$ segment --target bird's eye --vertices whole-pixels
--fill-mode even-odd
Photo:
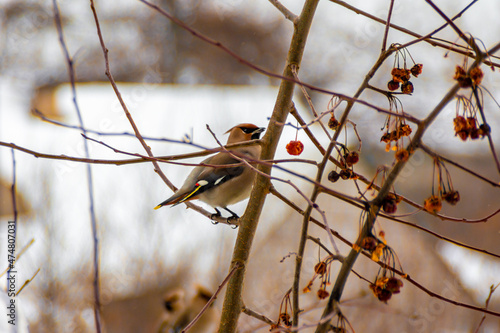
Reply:
[[[241,129],[244,133],[249,134],[253,132],[254,130],[255,132],[255,128],[243,127],[241,127]]]

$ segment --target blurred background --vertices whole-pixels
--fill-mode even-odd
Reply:
[[[98,226],[104,330],[108,332],[168,332],[194,316],[226,276],[237,231],[225,225],[214,225],[197,213],[180,206],[153,211],[153,207],[172,194],[148,163],[124,165],[92,165],[95,207]],[[109,51],[111,71],[143,137],[174,139],[180,143],[157,140],[147,141],[157,157],[200,150],[188,141],[209,148],[218,146],[206,128],[207,123],[223,143],[225,130],[245,121],[265,127],[274,107],[279,81],[257,73],[211,45],[204,43],[139,1],[96,2],[103,37]],[[18,324],[15,328],[0,320],[0,332],[90,332],[94,330],[92,282],[92,246],[86,164],[46,159],[15,151],[18,218],[17,250],[34,241],[15,265],[18,272],[17,289],[40,269],[33,281],[16,297]],[[52,1],[23,1],[5,0],[0,3],[0,140],[44,153],[85,157],[80,131],[44,122],[32,113],[35,108],[51,119],[78,126],[65,62],[54,21]],[[161,1],[154,2],[207,37],[215,39],[247,60],[274,73],[282,73],[293,27],[268,1]],[[300,70],[301,81],[352,96],[380,53],[384,26],[331,2],[320,1]],[[388,244],[397,252],[405,272],[434,292],[458,301],[483,306],[491,285],[499,283],[500,262],[497,258],[457,247],[415,229],[381,219],[376,229],[385,231]],[[133,132],[104,73],[104,59],[88,1],[59,1],[66,43],[74,62],[77,80],[77,100],[86,128],[99,132],[88,136],[125,151],[144,154],[143,148],[133,136],[104,134]],[[351,275],[344,294],[343,311],[357,332],[471,332],[478,326],[482,314],[440,302],[408,284],[385,305],[372,296],[367,283]],[[280,302],[293,280],[294,253],[298,245],[301,217],[270,195],[266,200],[245,283],[245,306],[277,320]],[[463,64],[463,57],[423,42],[409,48],[415,62],[423,64],[423,74],[412,80],[415,90],[412,96],[399,96],[406,113],[425,118],[453,84],[454,66]],[[499,176],[486,139],[463,142],[452,131],[456,108],[455,102],[448,105],[425,135],[424,142],[438,152],[498,183]],[[454,185],[462,199],[457,206],[444,205],[442,214],[476,220],[497,211],[500,201],[498,189],[449,165]],[[350,115],[362,139],[361,160],[354,170],[371,179],[380,165],[392,165],[394,155],[380,142],[385,116],[358,104]],[[486,223],[468,224],[441,220],[423,212],[404,218],[444,236],[500,254],[500,219],[497,215]],[[473,5],[456,23],[461,29],[480,39],[487,49],[498,42],[500,2],[484,0]],[[419,151],[410,161],[395,185],[397,192],[420,204],[430,195],[432,184],[432,159]],[[424,36],[444,23],[425,2],[396,1],[392,22]],[[0,147],[0,258],[7,258],[7,221],[13,219],[10,189],[12,182],[12,154],[10,148]],[[324,195],[319,201],[331,227],[353,242],[359,230],[360,211]],[[483,65],[485,94],[484,106],[495,144],[500,147],[498,106],[491,97],[500,100],[500,75]],[[315,322],[326,304],[312,293],[301,295],[305,322]],[[349,4],[385,20],[389,1],[354,1]],[[223,296],[219,297],[194,332],[209,332],[215,330]],[[308,243],[302,280],[305,287],[318,260],[318,246]],[[190,167],[161,163],[162,170],[176,186],[180,186]],[[91,141],[91,158],[110,160],[131,158]],[[372,78],[371,84],[385,90],[393,64],[392,56]],[[367,279],[374,280],[379,266],[361,257],[354,268]],[[240,332],[266,332],[270,327],[242,314]],[[441,1],[437,4],[449,17],[458,13],[469,1]],[[284,146],[297,135],[295,129],[286,126],[276,158],[289,158]],[[321,156],[300,130],[297,137],[306,145],[301,158],[319,160]],[[298,87],[294,100],[301,115],[308,121],[314,118]],[[358,191],[351,180],[328,183],[333,189],[356,196]],[[293,189],[276,182],[276,188],[302,208],[307,205]],[[330,96],[309,92],[318,112],[326,111]],[[361,98],[388,109],[387,98],[368,90]],[[499,332],[499,318],[487,317],[479,332]],[[406,43],[414,38],[391,29],[387,43]],[[308,195],[311,185],[275,169],[273,175],[292,180]],[[289,164],[296,171],[314,178],[316,168],[300,164]],[[299,15],[303,1],[282,0],[284,5]],[[317,124],[311,128],[325,147],[329,142],[325,134]],[[454,42],[458,38],[449,27],[436,36]],[[351,129],[345,142],[352,150],[360,145]],[[491,297],[489,309],[500,312],[499,291]],[[326,234],[313,226],[310,234],[329,244]],[[399,204],[397,215],[415,212],[415,208]],[[231,209],[242,215],[246,200]],[[0,301],[2,309],[9,300],[3,292]],[[340,266],[332,264],[332,279]],[[5,290],[5,275],[0,278],[0,287]],[[338,243],[343,255],[350,249]]]

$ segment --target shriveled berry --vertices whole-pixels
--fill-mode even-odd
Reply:
[[[380,141],[382,142],[389,143],[391,140],[391,135],[390,133],[386,133],[382,136]]]
[[[340,125],[339,121],[335,118],[334,114],[332,113],[331,119],[330,117],[328,124],[328,127],[333,130],[337,130]]]
[[[411,127],[407,124],[401,124],[398,130],[401,134],[403,136],[409,136],[412,132],[412,131]]]
[[[483,138],[488,135],[490,134],[491,130],[490,126],[487,124],[481,124],[479,127],[479,135]]]
[[[460,200],[460,195],[458,191],[453,190],[449,192],[443,192],[441,196],[443,200],[444,200],[452,205],[456,205]]]
[[[480,136],[480,132],[478,128],[472,128],[474,129],[470,129],[470,133],[469,134],[471,139],[474,140],[478,139]]]
[[[395,277],[390,277],[392,278],[389,278],[386,284],[386,289],[391,292],[391,293],[396,294],[400,292],[400,288],[403,286],[403,282],[399,279]]]
[[[465,69],[460,66],[457,65],[456,67],[455,76],[454,74],[454,79],[457,80],[466,76],[466,72]]]
[[[315,273],[321,276],[325,274],[327,269],[327,266],[325,262],[321,261],[322,262],[317,263],[314,268]]]
[[[470,70],[470,77],[472,81],[475,85],[480,85],[482,81],[484,75],[482,70],[478,67],[475,67]]]
[[[394,81],[402,83],[407,81],[410,79],[411,71],[404,68],[393,68],[391,72]]]
[[[414,90],[413,85],[410,81],[405,81],[401,86],[401,91],[405,94],[409,94],[413,93]]]
[[[352,151],[350,152],[344,156],[347,166],[350,167],[355,164],[359,161],[359,155],[356,151]]]
[[[392,296],[392,294],[389,290],[385,289],[382,289],[378,295],[378,299],[383,302],[387,302]]]
[[[360,247],[366,250],[371,252],[372,251],[376,248],[377,244],[377,240],[374,237],[370,236],[366,236],[362,241],[360,245]]]
[[[467,74],[465,70],[460,66],[456,66],[456,70],[455,73],[454,78],[458,83],[461,88],[467,88],[471,87],[473,82],[472,81],[471,77],[467,76]]]
[[[431,197],[427,198],[424,202],[424,209],[432,213],[436,213],[440,211],[442,207],[442,203],[440,198],[438,196],[432,195]]]
[[[409,153],[406,149],[402,148],[395,153],[395,157],[397,161],[404,162],[408,160],[409,158]]]
[[[338,181],[340,177],[340,174],[335,171],[331,171],[328,175],[328,179],[329,181],[334,183]]]
[[[324,299],[328,297],[329,296],[329,292],[323,289],[319,289],[317,293],[318,298],[320,299]]]
[[[416,77],[422,73],[423,64],[415,64],[410,70],[412,75]]]
[[[341,170],[340,175],[340,176],[343,180],[352,179],[356,179],[357,177],[355,173],[351,170],[349,169],[348,169]]]
[[[384,211],[385,212],[389,214],[394,214],[397,210],[397,204],[395,200],[384,200],[382,207]]]
[[[279,317],[280,321],[281,322],[282,322],[284,326],[290,327],[292,324],[291,320],[290,319],[290,315],[287,313],[281,313]]]
[[[387,85],[388,90],[393,91],[397,90],[400,87],[400,83],[394,80],[392,80],[388,82]]]

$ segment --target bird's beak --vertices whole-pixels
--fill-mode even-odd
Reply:
[[[252,133],[251,139],[253,140],[258,139],[260,139],[260,134],[266,130],[266,128],[262,127],[255,129]]]

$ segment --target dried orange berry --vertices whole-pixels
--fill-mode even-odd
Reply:
[[[467,120],[463,117],[462,116],[458,116],[453,120],[454,124],[454,128],[455,132],[457,132],[461,130],[466,129],[468,128],[468,124]]]
[[[325,262],[322,261],[315,265],[314,269],[315,273],[321,276],[325,274],[327,269],[327,266]]]
[[[319,289],[317,293],[318,298],[320,299],[324,299],[328,297],[329,296],[329,292],[323,289]]]
[[[400,83],[394,80],[392,80],[388,82],[387,86],[388,90],[393,91],[397,90],[400,86]]]
[[[403,286],[403,282],[399,279],[395,277],[392,277],[388,279],[385,289],[386,289],[392,293],[395,294],[400,292],[400,288]]]
[[[458,83],[461,88],[468,88],[472,86],[472,80],[469,76],[468,78],[466,71],[460,66],[456,66],[456,69],[454,79],[457,80]]]
[[[409,94],[413,93],[414,90],[413,85],[410,81],[405,81],[401,86],[401,91],[405,94]]]
[[[456,134],[454,135],[458,135],[464,142],[469,136],[469,124],[468,120],[461,116],[458,116],[453,120],[454,124],[454,130]]]
[[[395,157],[397,161],[404,162],[408,160],[409,158],[409,153],[406,149],[402,148],[395,153]]]
[[[391,193],[388,193],[384,199],[382,203],[382,208],[386,213],[393,214],[397,211],[397,204],[399,203],[398,199],[395,194]]]
[[[475,67],[470,70],[470,77],[472,81],[475,85],[480,85],[480,84],[482,81],[484,75],[482,71],[479,67]]]
[[[436,213],[440,211],[442,207],[442,203],[440,198],[438,196],[432,195],[432,196],[426,199],[424,203],[424,209],[432,213]]]
[[[412,75],[416,77],[422,73],[423,64],[415,64],[410,70]]]
[[[337,130],[340,125],[339,121],[335,118],[334,114],[332,113],[331,119],[330,117],[328,124],[328,127],[333,130]]]
[[[279,317],[280,322],[282,322],[284,326],[290,327],[292,323],[290,319],[290,315],[287,313],[281,313]]]
[[[468,117],[467,120],[467,125],[469,129],[473,129],[477,128],[477,122],[475,117]]]
[[[388,290],[386,289],[382,289],[378,296],[378,299],[383,302],[387,302],[392,297],[392,293]]]
[[[374,237],[370,236],[366,236],[362,241],[360,245],[361,247],[362,248],[366,250],[371,252],[372,251],[376,248],[377,244],[377,240]]]
[[[291,140],[286,146],[286,149],[289,154],[292,155],[299,155],[303,152],[304,148],[304,146],[301,141],[295,141]]]
[[[351,179],[355,179],[359,178],[357,176],[352,170],[348,169],[343,169],[345,170],[341,170],[340,175],[340,177],[344,180]]]
[[[473,128],[471,129],[470,130],[470,138],[473,140],[475,140],[479,138],[480,136],[480,132],[478,128]]]
[[[409,136],[412,132],[412,131],[411,127],[407,124],[401,124],[398,130],[401,134],[403,136]]]
[[[466,72],[462,67],[457,65],[456,68],[454,79],[457,80],[461,78],[466,76]]]
[[[410,79],[411,71],[403,68],[393,68],[391,72],[392,77],[393,75],[393,80],[397,82],[403,83],[409,80]]]
[[[460,199],[460,195],[458,191],[455,191],[453,190],[449,192],[443,192],[441,196],[443,200],[444,200],[452,205],[456,205],[459,201]]]
[[[386,133],[382,136],[380,141],[382,142],[389,143],[391,140],[391,135],[390,133]]]
[[[359,155],[356,151],[352,151],[347,154],[344,155],[344,158],[348,167],[350,167],[355,164],[359,161]]]

